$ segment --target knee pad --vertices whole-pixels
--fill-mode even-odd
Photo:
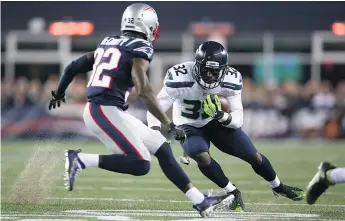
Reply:
[[[197,165],[201,167],[205,167],[209,166],[212,160],[212,159],[208,152],[202,152],[204,153],[200,153],[194,156],[193,159],[199,164]]]
[[[261,153],[257,152],[256,155],[256,159],[258,164],[262,164],[263,162],[263,158]]]
[[[261,153],[257,152],[256,154],[252,154],[248,160],[248,162],[252,165],[262,165],[263,163],[263,155],[262,157]]]
[[[170,145],[166,142],[164,142],[156,152],[154,155],[156,156],[158,160],[167,160],[171,158],[174,158],[174,156]]]
[[[150,161],[142,160],[141,160],[137,163],[138,165],[138,169],[136,173],[132,175],[138,176],[142,176],[148,174],[150,170]]]
[[[198,136],[193,136],[191,137],[190,137],[184,142],[182,146],[185,153],[189,156],[193,158],[195,156],[201,153],[208,152],[209,146],[209,145],[206,140],[202,137]]]

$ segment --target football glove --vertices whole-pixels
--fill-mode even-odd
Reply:
[[[59,106],[60,108],[61,102],[61,101],[65,103],[65,94],[60,94],[62,95],[56,94],[56,91],[52,91],[51,94],[52,92],[52,98],[49,104],[49,110],[56,108],[56,104],[58,108]]]
[[[174,139],[180,141],[182,144],[186,139],[186,135],[184,131],[184,130],[181,129],[177,127],[176,126],[174,123],[170,123],[168,127],[169,128],[168,133],[171,133],[173,135]]]
[[[203,106],[204,112],[205,113],[209,116],[213,118],[218,120],[222,118],[224,114],[224,113],[221,108],[221,104],[218,96],[216,95],[207,95],[203,102]]]

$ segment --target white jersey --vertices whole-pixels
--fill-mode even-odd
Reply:
[[[203,89],[194,78],[193,74],[195,62],[186,62],[174,66],[168,70],[164,80],[164,85],[163,87],[157,96],[158,101],[165,112],[173,105],[173,122],[177,125],[187,124],[196,127],[202,127],[212,120],[212,118],[207,116],[203,111],[202,105],[203,101],[207,95],[214,94],[220,95],[228,99],[231,111],[232,121],[227,127],[237,128],[241,127],[243,122],[243,108],[241,99],[242,83],[242,78],[240,73],[236,69],[229,67],[222,83],[216,88],[207,90]],[[148,112],[147,117],[149,127],[162,125],[154,116]]]

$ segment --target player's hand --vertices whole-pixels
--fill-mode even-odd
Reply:
[[[169,130],[168,133],[171,133],[173,135],[174,139],[175,139],[181,142],[182,144],[186,139],[186,135],[184,131],[184,130],[181,129],[177,127],[176,126],[174,123],[170,123],[169,128],[168,126]]]
[[[180,163],[187,165],[191,164],[190,163],[190,159],[188,155],[187,155],[184,151],[183,156],[180,157]]]
[[[222,112],[221,105],[218,95],[207,95],[203,102],[203,106],[204,112],[205,113],[209,116],[216,119],[220,119],[223,115],[224,113]]]
[[[59,106],[60,108],[61,102],[61,101],[65,103],[65,94],[59,95],[58,93],[57,95],[55,91],[50,92],[52,93],[52,98],[49,104],[49,110],[56,108],[56,104],[58,108]]]

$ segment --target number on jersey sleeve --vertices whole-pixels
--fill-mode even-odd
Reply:
[[[94,55],[95,57],[95,61],[93,67],[93,71],[90,77],[87,87],[95,87],[110,88],[112,80],[112,77],[104,74],[102,74],[104,70],[109,70],[116,69],[118,66],[120,59],[122,55],[119,49],[117,48],[110,48],[106,50],[103,49],[103,48],[99,48],[95,51]],[[104,62],[100,63],[103,57],[104,58],[109,58],[107,57],[111,56],[109,62]]]

